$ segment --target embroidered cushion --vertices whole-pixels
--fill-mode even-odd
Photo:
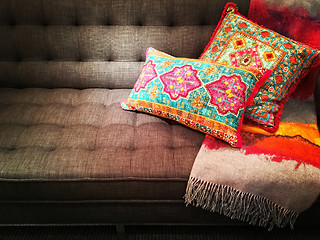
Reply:
[[[245,114],[245,119],[258,124],[264,129],[270,132],[275,132],[279,125],[280,117],[282,113],[283,105],[291,94],[302,77],[307,73],[307,69],[319,62],[318,52],[310,47],[285,37],[273,31],[260,26],[251,21],[239,14],[237,6],[233,3],[228,3],[220,21],[212,36],[210,41],[199,59],[204,61],[228,64],[238,67],[245,67],[266,68],[272,71],[271,75],[259,90],[253,100],[246,109]]]
[[[194,129],[207,133],[228,142],[230,145],[239,147],[242,143],[239,133],[242,123],[244,110],[248,102],[253,96],[266,78],[268,71],[264,74],[258,71],[250,71],[246,69],[237,67],[225,66],[218,63],[209,63],[194,59],[176,58],[149,47],[146,56],[146,61],[142,69],[141,73],[132,90],[127,100],[121,103],[123,109],[140,111],[167,118],[172,119]]]

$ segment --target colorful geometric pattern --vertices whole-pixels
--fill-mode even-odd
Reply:
[[[261,73],[257,71],[249,71],[243,68],[231,67],[215,63],[209,63],[193,59],[189,59],[175,58],[154,49],[150,48],[147,51],[146,62],[137,81],[136,86],[131,92],[127,100],[123,101],[121,105],[124,109],[140,111],[175,120],[187,126],[221,139],[233,146],[241,146],[240,130],[243,118],[245,108],[254,93],[264,80]],[[147,81],[141,82],[148,76]]]
[[[312,48],[285,37],[275,32],[260,26],[240,15],[235,4],[229,2],[226,7],[222,17],[209,43],[200,58],[202,61],[215,62],[237,66],[262,69],[271,69],[272,73],[269,78],[261,88],[255,97],[253,103],[248,106],[245,113],[245,119],[259,124],[267,131],[274,132],[278,127],[283,105],[300,80],[302,76],[306,74],[309,68],[317,58],[318,52]]]
[[[243,51],[234,52],[229,54],[232,65],[234,66],[241,67],[239,66],[246,67],[252,67],[260,69],[263,69],[263,65],[260,59],[259,53],[258,50],[258,45],[255,46],[255,47],[242,50]]]
[[[216,47],[214,53],[218,55],[214,61],[235,66],[240,67],[246,67],[262,69],[270,69],[274,70],[279,63],[284,57],[287,53],[285,51],[278,49],[264,42],[254,38],[248,34],[236,31],[230,38],[226,43],[226,45],[222,45],[220,52]],[[214,60],[210,59],[209,61],[211,62]],[[213,52],[211,49],[211,54]],[[209,59],[204,59],[207,61]],[[231,30],[228,31],[231,32]]]
[[[197,76],[197,70],[194,70],[191,65],[187,65],[180,67],[176,67],[171,71],[167,73],[162,75],[160,78],[164,85],[164,91],[170,95],[171,99],[176,100],[180,97],[182,97],[186,98],[189,92],[195,89],[201,85],[201,82]]]
[[[273,61],[274,61],[278,58],[277,57],[274,51],[269,51],[264,53],[263,54],[264,60],[268,62]]]
[[[246,46],[246,42],[245,38],[241,37],[241,38],[236,39],[232,42],[235,49],[237,49],[242,48]]]
[[[210,94],[210,103],[218,108],[219,113],[224,114],[231,112],[234,114],[237,114],[240,108],[244,105],[246,85],[241,81],[241,77],[237,75],[233,75],[229,76],[222,75],[218,81],[208,84],[205,86]]]
[[[152,63],[152,61],[149,61],[143,66],[142,71],[135,85],[134,84],[134,89],[137,93],[138,92],[147,85],[147,83],[153,79],[157,76],[157,74],[155,70],[155,64]]]

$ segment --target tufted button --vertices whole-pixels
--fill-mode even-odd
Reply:
[[[48,151],[50,151],[51,152],[56,150],[58,148],[56,147],[51,147],[51,149],[50,147]]]
[[[49,55],[47,55],[47,61],[49,62],[53,60],[53,58]]]
[[[16,26],[17,25],[15,20],[11,19],[9,22],[9,25],[12,26]]]
[[[95,151],[97,148],[94,146],[90,147],[89,146],[88,151]]]
[[[107,19],[105,23],[105,26],[111,26],[112,25],[109,19]]]
[[[137,62],[144,62],[145,61],[143,56],[139,56],[137,60]]]
[[[172,20],[168,22],[167,26],[170,27],[174,27],[175,25],[173,21]]]
[[[136,26],[144,26],[143,21],[140,19],[138,19],[136,23]]]
[[[45,21],[43,21],[41,25],[44,27],[47,27],[48,25],[49,24]]]
[[[204,18],[200,23],[199,25],[200,25],[204,26],[209,25]]]

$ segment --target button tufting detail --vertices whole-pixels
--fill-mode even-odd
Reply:
[[[98,149],[94,146],[93,147],[89,147],[88,150],[90,151],[94,151]]]
[[[56,147],[51,147],[47,150],[50,152],[52,152],[56,150],[58,148]]]

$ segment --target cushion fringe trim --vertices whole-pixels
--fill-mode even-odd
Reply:
[[[291,230],[298,216],[298,213],[292,210],[286,209],[274,203],[268,199],[260,196],[245,192],[240,191],[229,186],[211,183],[212,182],[204,181],[190,176],[186,189],[186,193],[184,197],[186,205],[192,204],[193,206],[200,207],[206,210],[219,213],[229,217],[232,219],[236,219],[247,222],[250,224],[264,227],[268,227],[269,232],[275,226],[283,228],[290,224]]]

